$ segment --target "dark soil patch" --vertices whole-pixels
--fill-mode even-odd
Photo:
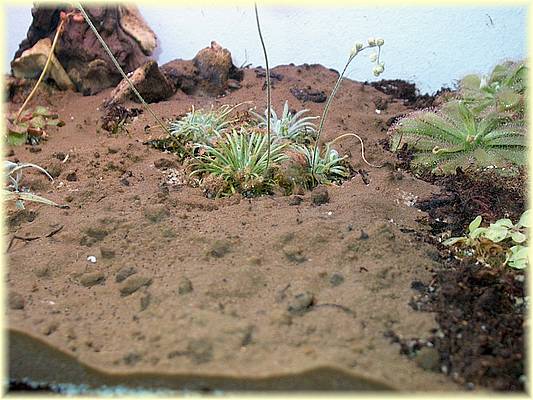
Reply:
[[[444,93],[451,92],[451,89],[447,88],[442,88],[432,95],[428,94],[420,94],[415,84],[399,79],[393,80],[382,80],[370,83],[371,86],[380,91],[397,99],[404,100],[404,104],[413,108],[428,108],[434,106],[437,98]]]
[[[513,177],[504,177],[495,172],[489,170],[481,173],[465,172],[458,170],[456,175],[444,177],[428,176],[424,179],[441,186],[441,192],[426,199],[421,199],[417,204],[418,208],[429,213],[433,233],[437,234],[450,229],[453,236],[462,235],[470,222],[480,214],[485,222],[492,222],[504,217],[517,221],[526,208],[525,185],[527,179],[525,170]],[[406,153],[399,153],[403,157]]]
[[[436,319],[440,328],[432,332],[431,336],[426,339],[413,338],[405,340],[391,331],[386,334],[394,341],[400,344],[402,353],[414,358],[418,362],[424,348],[429,347],[437,350],[436,366],[440,371],[451,376],[453,380],[470,389],[481,386],[500,391],[524,391],[524,373],[525,355],[524,339],[525,293],[523,273],[505,268],[490,269],[478,264],[472,259],[466,259],[459,263],[455,261],[449,262],[444,269],[437,272],[432,282],[428,285],[415,281],[412,287],[420,292],[411,303],[413,309],[437,313]]]
[[[327,96],[324,91],[319,91],[311,89],[311,87],[300,89],[302,88],[291,88],[290,91],[293,96],[299,100],[303,102],[312,101],[310,102],[321,103],[326,102]]]

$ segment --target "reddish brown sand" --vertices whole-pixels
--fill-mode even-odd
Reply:
[[[330,202],[316,207],[307,192],[301,205],[289,205],[290,198],[277,195],[251,199],[237,197],[213,200],[205,198],[200,189],[180,185],[181,165],[164,170],[153,165],[162,158],[174,160],[173,156],[141,144],[152,136],[144,132],[145,125],[155,125],[146,111],[127,125],[127,131],[114,136],[99,128],[102,102],[109,91],[89,98],[76,93],[62,93],[37,100],[57,111],[68,124],[50,132],[49,140],[42,143],[40,153],[29,152],[28,147],[17,147],[9,159],[36,163],[60,174],[52,184],[38,173],[28,172],[24,181],[36,192],[60,203],[70,203],[69,211],[27,203],[28,214],[9,212],[11,219],[7,240],[14,236],[44,236],[31,242],[15,239],[8,253],[7,290],[20,296],[25,308],[8,310],[9,329],[33,336],[51,347],[43,352],[60,350],[84,365],[126,378],[132,373],[165,374],[169,376],[231,376],[243,379],[296,374],[316,367],[333,368],[327,376],[348,374],[346,388],[394,388],[402,390],[457,390],[461,388],[443,375],[425,370],[402,355],[383,333],[391,329],[405,337],[426,335],[436,325],[433,314],[414,311],[408,304],[415,292],[409,287],[413,280],[429,281],[434,264],[431,245],[416,240],[403,229],[425,229],[416,221],[425,214],[411,206],[414,200],[438,189],[389,166],[376,170],[361,162],[359,142],[347,138],[337,146],[341,154],[348,153],[352,167],[368,171],[369,185],[358,175],[341,186],[329,186]],[[367,160],[375,164],[395,161],[378,142],[386,137],[386,120],[407,110],[402,104],[394,100],[379,114],[374,110],[389,97],[360,82],[344,81],[326,125],[325,140],[330,140],[343,133],[356,132],[365,140]],[[261,111],[266,107],[263,80],[247,69],[241,88],[220,99],[187,96],[181,90],[169,100],[152,105],[158,116],[169,119],[196,108],[251,101]],[[286,98],[293,109],[309,108],[312,115],[321,115],[323,104],[299,102],[289,91],[292,87],[329,91],[338,75],[324,68],[284,66],[275,69],[284,79],[274,80],[273,105],[280,111]],[[25,363],[39,347],[22,341],[11,361],[13,378],[22,378]],[[55,365],[43,367],[53,356],[48,354],[35,368],[61,382],[62,374]],[[297,313],[299,293],[312,293],[315,304]],[[117,273],[132,268],[137,272],[124,281],[116,282]],[[143,283],[147,283],[127,296],[121,290]],[[50,237],[43,237],[61,225],[63,229]],[[206,387],[217,388],[217,382],[206,380]],[[191,281],[192,291],[186,293],[186,279]],[[160,186],[168,180],[168,195]],[[97,257],[94,264],[87,261],[88,255]],[[75,182],[66,178],[75,172]]]

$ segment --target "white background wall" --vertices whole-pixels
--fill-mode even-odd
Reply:
[[[294,63],[319,63],[331,68],[341,69],[354,42],[366,40],[370,36],[384,37],[383,57],[385,72],[379,79],[404,79],[416,82],[422,92],[432,92],[468,73],[486,73],[497,63],[506,59],[522,59],[526,57],[526,29],[527,7],[456,7],[442,6],[420,7],[338,7],[298,6],[286,7],[260,6],[259,11],[271,65]],[[155,55],[160,64],[176,58],[191,59],[200,49],[209,45],[211,40],[215,40],[231,51],[235,64],[251,63],[255,65],[264,65],[252,7],[238,6],[211,7],[153,6],[141,5],[140,11],[158,36],[159,46]],[[7,36],[7,58],[3,63],[4,71],[9,71],[9,63],[20,42],[25,36],[31,21],[30,6],[6,6]],[[348,76],[356,80],[374,80],[367,52],[353,63]]]

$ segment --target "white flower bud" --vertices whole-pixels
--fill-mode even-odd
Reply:
[[[376,41],[376,45],[378,46],[382,46],[384,43],[384,39],[380,38],[377,38]]]
[[[368,41],[368,45],[372,47],[376,46],[376,39],[374,38],[369,38]]]
[[[374,52],[375,53],[370,54],[369,58],[371,62],[373,62],[377,61],[378,57],[378,54]]]
[[[381,63],[381,64],[376,65],[373,70],[373,72],[374,76],[378,77],[380,74],[384,72],[384,64]]]
[[[363,44],[358,42],[356,42],[350,53],[352,57],[358,54],[359,51],[363,48]]]

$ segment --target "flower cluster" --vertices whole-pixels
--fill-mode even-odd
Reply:
[[[380,61],[381,46],[385,45],[384,44],[384,39],[380,38],[369,38],[365,47],[362,42],[357,42],[352,49],[350,54],[351,58],[355,57],[358,53],[367,48],[378,47],[377,52],[372,53],[369,58],[371,62],[375,63],[373,70],[373,74],[377,77],[384,72],[384,63]]]

